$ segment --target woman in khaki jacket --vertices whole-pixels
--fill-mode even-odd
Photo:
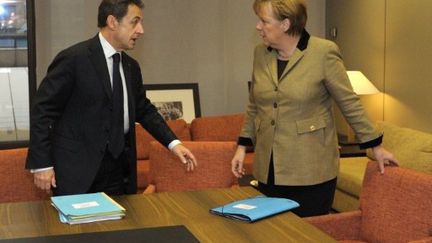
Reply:
[[[327,214],[331,207],[335,191],[339,160],[338,144],[331,102],[334,100],[355,132],[362,148],[372,148],[382,173],[384,172],[384,161],[397,162],[391,153],[381,147],[382,135],[377,132],[366,116],[359,99],[352,89],[337,46],[332,42],[312,36],[304,29],[307,18],[306,6],[302,0],[255,0],[253,7],[259,19],[256,27],[264,42],[256,47],[254,57],[252,83],[245,121],[239,138],[237,151],[232,161],[232,171],[238,178],[244,174],[243,162],[247,146],[255,146],[254,176],[259,181],[258,189],[267,196],[288,198],[299,202],[300,207],[292,212],[300,216],[307,216]]]

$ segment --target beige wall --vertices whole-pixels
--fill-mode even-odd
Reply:
[[[255,31],[256,18],[252,10],[252,0],[145,0],[144,18],[145,34],[138,44],[135,50],[130,52],[141,64],[144,82],[148,84],[153,83],[182,83],[195,82],[199,83],[201,106],[202,115],[213,115],[243,112],[247,101],[247,81],[251,78],[252,58],[253,47],[261,41]],[[35,2],[36,14],[37,65],[37,77],[38,83],[42,79],[50,62],[58,52],[74,43],[94,36],[97,31],[96,25],[97,7],[100,0],[44,0]],[[320,36],[324,36],[325,22],[325,0],[308,0],[309,18],[307,27],[311,33]]]
[[[44,76],[48,66],[57,53],[63,49],[75,43],[89,38],[97,33],[97,23],[96,21],[98,1],[92,0],[75,0],[71,1],[65,0],[41,0],[35,2],[36,44],[36,56],[37,62],[36,66],[37,82],[39,83]]]
[[[361,97],[365,107],[373,121],[384,120],[400,126],[404,126],[428,132],[432,132],[431,124],[432,120],[432,98],[430,94],[432,89],[430,61],[432,54],[432,48],[430,44],[432,37],[432,30],[429,25],[432,21],[432,16],[429,10],[432,6],[432,1],[424,0],[335,0],[327,0],[326,17],[328,32],[333,26],[338,28],[338,36],[333,39],[340,46],[347,69],[359,69],[382,91],[383,95]]]
[[[384,1],[370,0],[327,0],[326,17],[326,30],[327,38],[337,43],[341,51],[345,65],[348,70],[357,70],[362,72],[380,91],[384,91],[384,63],[385,9]],[[362,102],[368,116],[373,121],[383,120],[383,94],[370,95],[360,96]],[[336,121],[339,133],[346,135],[351,131],[338,109],[335,109]],[[337,31],[337,36],[330,36],[330,30],[335,27]]]
[[[361,70],[380,90],[385,92],[386,96],[361,97],[370,118],[375,121],[383,119],[399,125],[412,127],[420,130],[431,131],[432,111],[432,84],[429,73],[429,66],[432,50],[429,43],[432,38],[431,16],[428,11],[432,6],[432,0],[308,0],[309,13],[308,30],[314,35],[325,36],[325,20],[328,28],[337,24],[339,35],[336,41],[341,48],[347,68]],[[261,41],[254,30],[256,19],[251,8],[252,0],[146,0],[145,17],[146,34],[138,44],[136,50],[130,53],[141,63],[145,83],[169,83],[198,82],[200,87],[202,115],[242,112],[246,104],[247,96],[247,88],[246,81],[250,79],[253,47]],[[99,0],[42,0],[36,2],[37,80],[41,80],[49,63],[58,51],[76,42],[92,37],[97,32],[96,17]]]
[[[386,94],[384,100],[385,109],[384,118],[387,121],[393,122],[403,126],[413,127],[428,132],[432,132],[432,67],[431,63],[432,55],[432,30],[431,26],[432,20],[432,15],[430,11],[432,8],[432,1],[428,0],[387,0],[386,27],[386,40],[385,44],[386,52],[385,75],[385,90]]]

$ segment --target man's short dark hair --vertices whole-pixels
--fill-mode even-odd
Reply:
[[[107,25],[106,21],[108,16],[112,15],[119,21],[127,14],[129,5],[135,5],[142,9],[143,7],[144,9],[144,3],[140,0],[102,0],[102,1],[99,6],[98,11],[98,27],[101,28],[106,26]]]

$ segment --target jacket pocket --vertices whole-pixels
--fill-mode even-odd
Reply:
[[[303,145],[301,146],[305,146],[322,145],[318,147],[325,146],[325,130],[326,124],[325,120],[319,117],[313,117],[313,118],[296,121],[297,133],[297,143]],[[316,148],[318,152],[320,148]]]
[[[322,119],[318,117],[314,117],[314,118],[307,119],[298,121],[296,121],[297,132],[298,134],[311,133],[324,128],[326,127],[326,122]]]

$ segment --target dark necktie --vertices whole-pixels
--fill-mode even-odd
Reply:
[[[111,131],[109,141],[108,148],[114,158],[118,158],[122,152],[124,148],[124,112],[123,107],[124,107],[122,82],[119,67],[120,59],[120,55],[121,54],[117,53],[112,56],[113,60],[113,77],[112,88],[113,92],[112,99],[112,105],[113,109],[112,114]]]

